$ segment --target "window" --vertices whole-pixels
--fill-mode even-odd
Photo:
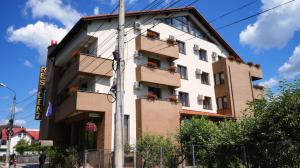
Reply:
[[[207,61],[207,51],[203,49],[200,49],[199,52],[199,59],[203,61]]]
[[[205,72],[202,72],[201,77],[201,83],[203,84],[210,85],[209,74]]]
[[[179,53],[184,54],[186,54],[185,43],[181,41],[178,41],[177,39],[177,43],[179,48]]]
[[[187,80],[188,79],[187,74],[187,68],[184,66],[178,65],[177,68],[178,73],[180,73],[181,80],[182,79],[186,79]]]
[[[224,73],[222,71],[221,73],[215,74],[214,77],[215,81],[215,85],[220,85],[225,83]]]
[[[157,68],[160,68],[160,60],[152,58],[148,58],[148,64],[150,62],[156,64]]]
[[[161,89],[159,88],[152,87],[148,87],[148,92],[151,93],[155,94],[159,100],[160,98],[161,100]]]
[[[183,92],[179,92],[179,99],[183,106],[189,107],[189,97],[188,93]]]
[[[227,103],[228,105],[227,97],[225,96],[223,97],[218,97],[217,100],[217,106],[218,110],[227,109]]]
[[[203,102],[203,109],[211,110],[212,109],[211,104],[211,98],[210,97],[206,97],[205,95]]]
[[[123,134],[124,138],[123,136],[124,140],[124,144],[129,144],[129,115],[124,115],[124,129],[123,133],[125,134]]]

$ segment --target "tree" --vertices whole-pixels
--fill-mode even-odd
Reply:
[[[170,139],[162,137],[164,136],[155,135],[145,134],[142,138],[138,140],[136,145],[137,151],[138,156],[142,158],[143,160],[143,167],[147,168],[151,168],[160,165],[162,159],[162,161],[163,165],[167,167],[177,167],[183,160],[180,146],[178,146]]]
[[[27,151],[30,145],[29,146],[29,142],[28,142],[24,139],[20,139],[22,140],[19,140],[15,147],[16,151],[21,155],[23,155],[25,151]]]

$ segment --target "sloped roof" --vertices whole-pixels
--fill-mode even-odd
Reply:
[[[154,10],[147,10],[141,11],[129,12],[125,14],[126,17],[135,16],[146,15],[150,15],[164,13],[176,12],[187,11],[191,12],[203,25],[216,40],[229,52],[229,55],[237,57],[241,59],[240,57],[230,46],[217,32],[208,22],[198,11],[196,8],[192,7],[184,7],[180,8],[173,8]],[[72,39],[72,37],[82,29],[89,21],[99,20],[117,18],[119,14],[103,14],[101,15],[89,16],[85,16],[81,18],[69,32],[57,46],[49,53],[49,57],[53,57],[66,45],[68,41]]]
[[[14,132],[13,136],[16,135],[17,135],[22,132],[23,132],[32,137],[34,141],[35,140],[39,140],[39,131],[31,130],[28,131],[24,128],[13,128],[13,132]],[[5,128],[1,130],[2,138],[2,140],[7,140],[6,128]]]

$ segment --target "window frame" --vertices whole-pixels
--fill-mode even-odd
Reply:
[[[177,66],[177,71],[180,75],[180,78],[186,80],[188,80],[188,71],[186,66],[178,65]],[[181,71],[184,69],[186,71]],[[182,72],[186,72],[184,73],[182,75]]]
[[[186,107],[190,107],[189,93],[185,92],[183,92],[179,91],[178,96],[179,99],[182,104],[182,106]],[[182,98],[184,97],[184,102]]]
[[[220,110],[224,110],[228,109],[228,101],[227,96],[222,96],[224,97],[217,97],[216,102],[217,100],[217,109]],[[221,104],[222,107],[220,107]],[[219,101],[220,99],[220,103]]]
[[[205,72],[202,72],[201,77],[201,84],[208,85],[210,85],[210,78],[209,73]],[[206,75],[206,80],[207,78],[206,82],[202,82],[204,81],[203,77],[204,79],[204,75]]]
[[[185,42],[178,40],[176,40],[179,50],[179,53],[186,55],[186,46]],[[181,52],[180,47],[180,45],[178,44],[183,44],[183,52]]]
[[[204,96],[203,103],[203,109],[208,110],[212,110],[212,98],[207,96]],[[207,98],[209,98],[208,104],[209,102],[208,106],[205,104]],[[207,107],[206,108],[206,106],[207,106]]]
[[[204,49],[200,49],[198,52],[198,54],[199,60],[203,61],[208,62],[207,52],[208,51]],[[203,57],[204,56],[200,53],[205,53],[205,56]]]

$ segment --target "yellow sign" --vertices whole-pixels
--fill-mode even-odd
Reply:
[[[42,113],[44,105],[45,95],[45,89],[47,73],[47,67],[41,67],[40,70],[39,82],[37,94],[36,106],[35,113],[35,120],[41,120],[42,118]]]

